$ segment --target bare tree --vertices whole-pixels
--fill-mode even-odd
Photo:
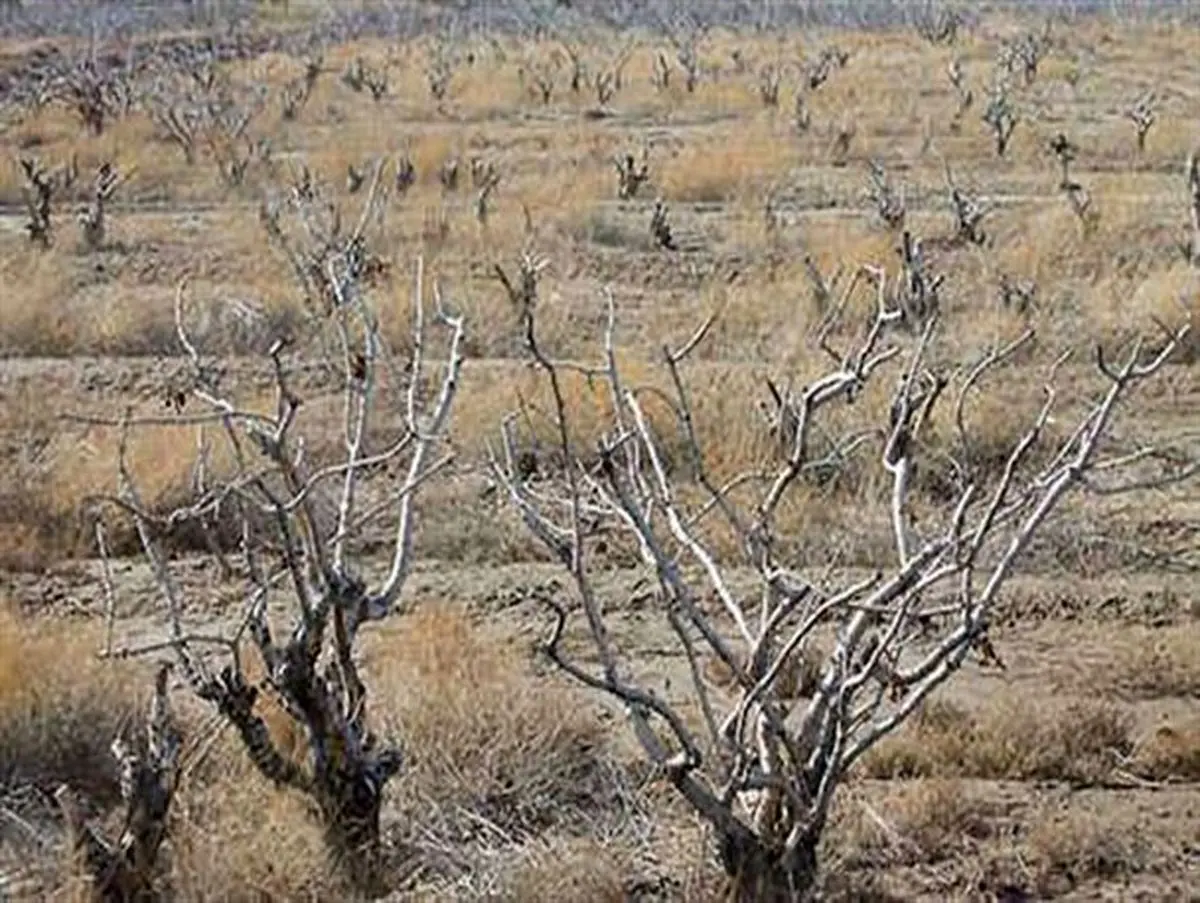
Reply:
[[[983,122],[989,126],[993,133],[996,152],[999,157],[1004,156],[1015,129],[1019,121],[1019,117],[1011,102],[1007,83],[999,77],[994,83],[989,103],[982,116]]]
[[[967,81],[960,57],[955,56],[948,65],[947,71],[948,77],[956,93],[957,99],[957,106],[950,124],[951,131],[956,132],[960,130],[963,118],[974,102],[974,94]]]
[[[183,283],[176,302],[177,332],[193,373],[189,393],[200,413],[180,418],[122,418],[117,496],[104,500],[132,516],[168,616],[169,638],[152,646],[120,650],[122,656],[167,648],[174,654],[192,691],[235,729],[256,769],[275,784],[304,794],[313,802],[331,857],[348,882],[364,893],[380,892],[380,809],[386,782],[402,768],[402,751],[374,734],[358,659],[360,629],[393,613],[412,565],[415,495],[451,458],[441,452],[463,362],[464,321],[447,310],[436,285],[434,324],[448,332],[445,364],[436,375],[426,371],[431,338],[420,261],[413,293],[412,353],[407,363],[393,359],[376,314],[359,280],[362,236],[369,219],[365,214],[326,261],[336,302],[329,326],[335,334],[334,364],[343,395],[343,448],[332,462],[315,461],[296,425],[301,404],[279,341],[268,351],[275,384],[275,412],[265,415],[241,409],[204,362],[187,329]],[[185,627],[186,599],[160,540],[168,524],[195,523],[220,505],[235,512],[242,525],[236,572],[245,583],[246,610],[236,630],[220,635],[192,633]],[[202,469],[210,478],[193,504],[164,516],[147,509],[125,458],[129,431],[148,422],[217,431],[232,463],[225,475],[210,463]],[[302,757],[284,752],[274,741],[254,705],[261,692],[269,692],[304,730]],[[391,555],[386,574],[372,587],[356,560],[366,525],[390,519]],[[247,637],[261,659],[267,676],[263,687],[251,684],[242,665]],[[268,600],[285,600],[284,625],[268,614]],[[401,476],[382,485],[368,477],[395,469]],[[201,649],[218,649],[219,667]],[[399,423],[381,419],[387,411],[398,411]],[[379,189],[378,168],[371,191]]]
[[[807,899],[818,877],[817,849],[837,790],[861,756],[902,724],[977,651],[989,649],[988,626],[1005,583],[1046,519],[1075,490],[1117,492],[1153,484],[1150,478],[1117,482],[1152,456],[1152,451],[1105,457],[1104,437],[1132,389],[1159,372],[1187,328],[1170,334],[1161,350],[1146,359],[1140,341],[1117,367],[1099,350],[1095,358],[1107,388],[1043,465],[1030,459],[1055,408],[1054,377],[1062,358],[1049,371],[1042,405],[997,472],[960,460],[957,494],[937,513],[913,511],[913,466],[931,410],[950,397],[964,444],[971,445],[962,415],[963,399],[1030,338],[1030,333],[963,370],[956,397],[929,365],[936,317],[906,349],[884,341],[899,312],[887,307],[881,272],[865,267],[854,280],[878,283],[876,308],[859,339],[839,353],[825,335],[821,344],[836,358],[828,372],[785,401],[795,426],[786,460],[772,472],[743,474],[720,486],[707,468],[684,367],[714,322],[711,317],[680,348],[663,347],[662,359],[669,395],[628,382],[616,354],[616,309],[610,292],[602,361],[582,369],[610,391],[612,413],[597,449],[577,448],[562,373],[581,366],[553,361],[538,340],[534,297],[522,312],[525,340],[553,401],[559,452],[568,465],[558,483],[534,485],[520,474],[516,414],[502,425],[503,446],[492,454],[492,470],[530,531],[571,575],[571,601],[548,596],[554,622],[543,652],[571,677],[619,701],[645,756],[709,826],[734,899],[740,903],[778,903]],[[877,435],[878,465],[893,488],[886,508],[894,539],[893,557],[865,579],[840,581],[796,568],[787,559],[778,521],[782,504],[814,461],[812,438],[833,406],[889,370],[898,374],[888,423],[870,425],[838,442],[839,452],[865,448]],[[666,699],[635,679],[608,621],[614,600],[602,596],[590,566],[598,541],[610,546],[625,536],[652,577],[655,610],[670,627],[691,668],[686,701]],[[714,518],[738,539],[737,563],[754,571],[758,592],[734,592],[726,566],[711,547],[707,522]],[[781,676],[798,657],[814,654],[820,636],[832,637],[832,649],[818,656],[818,677],[807,695],[786,699]],[[668,475],[663,445],[683,441],[701,497]],[[705,656],[732,675],[729,699],[703,677]],[[649,418],[646,403],[667,401],[668,425]],[[590,647],[586,662],[573,656],[564,640],[572,626],[571,649],[581,640]]]
[[[962,24],[962,15],[957,9],[947,8],[932,0],[926,0],[915,13],[913,25],[919,35],[933,45],[945,44],[949,45],[955,42],[959,28]]]
[[[652,213],[650,225],[650,231],[651,237],[656,246],[664,250],[677,251],[678,247],[669,219],[669,210],[665,201],[660,197],[655,203]]]
[[[615,158],[613,162],[618,176],[618,198],[622,200],[634,199],[641,187],[649,178],[648,149],[643,147],[640,160],[636,161],[632,153],[626,153]]]
[[[67,164],[58,168],[52,173],[47,173],[38,160],[32,157],[21,157],[19,162],[25,179],[23,192],[28,221],[25,226],[30,241],[44,248],[49,248],[53,240],[52,208],[55,195],[72,187],[77,178],[78,169],[74,154]]]
[[[977,199],[964,192],[954,181],[948,162],[943,161],[945,179],[955,220],[955,232],[953,239],[956,243],[963,244],[983,245],[987,238],[981,227],[981,223],[990,211],[989,205],[985,199]]]
[[[1157,108],[1157,94],[1151,90],[1142,95],[1126,113],[1127,118],[1134,124],[1137,150],[1139,154],[1144,153],[1146,140],[1149,132],[1156,120]]]
[[[79,213],[79,220],[84,246],[90,253],[103,249],[106,237],[106,204],[118,187],[128,179],[128,175],[122,176],[118,169],[109,161],[105,161],[97,168],[89,204]]]
[[[171,668],[169,662],[159,666],[144,737],[134,743],[123,737],[114,738],[111,750],[119,765],[120,789],[126,812],[121,833],[115,842],[87,823],[83,810],[70,787],[64,784],[56,789],[55,798],[64,816],[68,848],[90,881],[96,899],[113,902],[155,899],[154,892],[158,878],[158,854],[167,833],[167,817],[177,782],[181,737],[170,711],[167,683]]]
[[[870,165],[870,183],[866,191],[867,197],[874,203],[876,213],[887,228],[897,230],[903,227],[907,212],[904,185],[898,191],[892,184],[882,164],[877,160],[871,160]]]
[[[1070,177],[1070,165],[1077,158],[1078,148],[1063,132],[1059,132],[1049,144],[1049,148],[1056,158],[1060,168],[1060,181],[1058,186],[1061,191],[1068,191],[1079,187]]]

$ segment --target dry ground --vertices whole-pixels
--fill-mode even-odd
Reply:
[[[524,398],[542,423],[512,310],[490,271],[532,244],[553,263],[543,282],[543,341],[559,356],[592,360],[600,348],[604,288],[616,297],[622,354],[648,380],[661,342],[678,342],[717,304],[723,314],[691,370],[700,432],[715,470],[727,475],[770,452],[756,408],[766,376],[800,385],[822,365],[807,340],[821,314],[803,258],[827,276],[868,262],[895,269],[894,239],[862,196],[872,158],[905,186],[911,226],[932,240],[953,230],[942,171],[994,203],[983,247],[936,245],[928,252],[944,283],[945,359],[956,362],[1033,324],[1037,344],[982,391],[967,413],[980,446],[1000,455],[1040,402],[1039,370],[1068,346],[1077,352],[1060,374],[1067,410],[1096,391],[1089,348],[1200,310],[1200,271],[1184,261],[1188,217],[1182,161],[1200,142],[1199,32],[1161,25],[1083,22],[1060,28],[1033,84],[1013,89],[1021,117],[1006,157],[996,158],[980,115],[998,42],[1040,23],[987,19],[951,48],[929,45],[910,32],[791,34],[773,40],[715,33],[701,46],[704,75],[694,93],[650,83],[659,42],[646,38],[633,50],[620,92],[601,111],[590,87],[573,94],[563,67],[549,104],[528,95],[517,70],[556,52],[551,42],[478,40],[439,104],[425,86],[427,42],[395,53],[388,94],[376,103],[338,79],[354,56],[378,63],[391,48],[382,42],[328,48],[313,96],[293,122],[273,103],[250,125],[284,163],[303,159],[351,212],[346,166],[407,152],[418,170],[412,190],[391,200],[377,245],[392,268],[375,291],[391,337],[405,342],[416,256],[469,318],[468,363],[453,426],[456,468],[422,498],[417,540],[420,559],[401,614],[371,635],[365,654],[381,718],[404,739],[411,760],[386,817],[403,899],[620,900],[710,898],[714,865],[698,824],[634,759],[621,722],[598,700],[548,671],[530,652],[547,627],[537,593],[565,581],[488,489],[481,463],[502,416]],[[137,111],[88,137],[70,111],[52,104],[5,127],[0,185],[0,563],[6,612],[0,622],[0,872],[14,893],[68,898],[45,788],[71,779],[103,815],[115,799],[107,743],[146,685],[141,663],[102,664],[104,586],[80,503],[114,483],[115,432],[55,416],[159,408],[176,356],[172,307],[177,282],[187,275],[192,316],[242,399],[260,402],[270,385],[260,336],[228,340],[233,302],[260,304],[271,330],[301,321],[297,290],[258,224],[257,192],[271,177],[254,169],[242,187],[224,185],[204,153],[193,166]],[[993,638],[1006,670],[969,667],[914,722],[871,754],[842,794],[825,853],[831,895],[855,899],[1191,900],[1200,886],[1200,504],[1195,486],[1128,501],[1084,499],[1060,514],[1025,561],[1005,597]],[[188,712],[190,763],[171,841],[170,875],[181,900],[337,899],[319,862],[319,838],[296,800],[269,791],[202,711]],[[133,175],[116,193],[106,246],[87,254],[65,204],[54,248],[39,251],[24,238],[18,154],[32,152],[52,167],[76,154],[82,174],[106,158]],[[870,569],[888,544],[877,479],[856,467],[787,512],[790,547],[799,561]],[[684,683],[684,662],[660,616],[629,600],[639,573],[616,560],[599,576],[620,643],[644,678],[667,694]],[[1119,424],[1120,439],[1187,433],[1200,444],[1200,347],[1193,338]],[[111,526],[118,640],[160,635],[163,615],[129,527]],[[131,457],[146,494],[163,509],[187,499],[193,434],[166,427],[137,435]],[[766,62],[810,58],[834,42],[850,56],[808,100],[811,124],[799,132],[792,115],[796,75],[785,76],[778,107],[760,102],[758,69]],[[236,595],[200,550],[181,536],[176,559],[194,624],[225,624],[238,613]],[[474,215],[474,190],[444,191],[436,172],[450,155],[493,161],[502,177],[485,224]],[[1072,175],[1090,191],[1096,219],[1085,229],[1061,192],[1049,141],[1062,130],[1080,147]],[[651,181],[634,200],[617,200],[613,155],[648,147]],[[274,54],[230,65],[236,77],[277,86],[302,70],[300,60]],[[306,425],[315,443],[334,440],[338,414],[314,380]],[[1126,110],[1148,88],[1159,92],[1159,116],[1139,154]],[[667,200],[680,251],[657,249],[647,230],[655,196]],[[946,63],[959,56],[976,100],[957,129]],[[603,413],[603,396],[580,383],[570,394],[586,425]],[[607,65],[623,39],[606,35],[580,44],[592,66]],[[1027,309],[1000,301],[1001,277],[1038,286]],[[863,404],[883,417],[883,392]]]

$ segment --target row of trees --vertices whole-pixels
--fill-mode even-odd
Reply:
[[[616,301],[602,297],[606,326],[593,364],[561,361],[539,339],[539,284],[547,261],[531,253],[496,275],[513,304],[527,352],[552,400],[557,467],[534,478],[527,462],[530,437],[516,413],[497,425],[489,465],[494,480],[527,528],[570,577],[568,593],[547,600],[546,656],[579,684],[618,699],[644,755],[709,825],[735,900],[801,900],[818,878],[817,848],[839,787],[864,753],[898,728],[978,650],[988,650],[988,627],[1005,584],[1039,531],[1072,494],[1139,491],[1196,476],[1198,465],[1149,447],[1113,449],[1110,430],[1139,385],[1161,373],[1191,326],[1163,327],[1160,339],[1135,341],[1118,360],[1096,347],[1097,396],[1081,411],[1058,412],[1055,379],[1065,354],[1043,375],[1044,400],[996,467],[975,449],[964,406],[1033,339],[1033,330],[958,367],[938,366],[941,329],[936,307],[916,322],[897,301],[905,296],[883,267],[861,266],[835,300],[812,345],[830,364],[797,392],[772,390],[773,427],[780,451],[757,468],[722,482],[712,473],[696,415],[688,363],[710,335],[716,315],[660,351],[667,391],[635,383],[619,362]],[[234,728],[262,776],[311,798],[332,858],[359,892],[382,893],[381,809],[389,779],[403,771],[402,745],[377,737],[359,659],[361,631],[394,614],[414,558],[414,510],[419,496],[451,463],[446,438],[462,376],[467,323],[435,283],[428,292],[419,260],[412,295],[412,336],[403,361],[385,339],[365,269],[369,228],[388,188],[376,167],[354,229],[332,228],[318,188],[293,193],[272,215],[300,223],[288,254],[319,282],[326,304],[314,309],[308,336],[268,351],[276,404],[268,415],[241,407],[189,333],[186,285],[180,285],[176,308],[177,337],[190,372],[179,415],[146,417],[131,411],[110,422],[121,430],[117,491],[96,503],[98,523],[115,512],[132,519],[157,582],[170,631],[165,643],[119,651],[126,656],[167,649],[186,686]],[[117,748],[129,818],[121,838],[103,838],[78,816],[68,789],[60,794],[72,838],[102,897],[128,900],[151,890],[177,772],[180,741],[169,711],[166,668],[160,669],[146,743]],[[780,514],[816,476],[853,458],[870,461],[891,487],[883,504],[893,547],[862,580],[815,572],[791,560]],[[668,625],[692,671],[687,709],[702,713],[699,724],[636,679],[606,620],[613,607],[594,580],[599,542],[634,554],[654,585],[653,611]],[[185,523],[207,532],[229,578],[244,581],[245,611],[227,636],[193,632],[163,537]],[[141,495],[125,454],[129,435],[149,423],[203,431],[195,499],[183,510],[156,511]],[[291,376],[315,364],[334,375],[342,398],[342,438],[332,459],[314,459],[297,424],[302,401]],[[936,511],[914,515],[914,465],[936,412],[945,408],[957,430]],[[608,422],[596,447],[581,447],[563,380],[575,374],[597,381],[610,395]],[[273,696],[303,729],[303,761],[277,747],[255,705],[262,692]],[[832,428],[871,385],[894,385],[882,423],[864,411],[855,431],[830,437]],[[391,538],[390,558],[379,582],[366,580],[361,535],[383,521]],[[704,658],[716,658],[732,675],[732,697],[718,698],[700,672]],[[784,678],[804,659],[817,662],[812,693],[795,699]],[[598,666],[575,660],[561,641],[575,627],[590,641]],[[748,598],[730,587],[731,568],[751,569],[759,590]],[[248,645],[261,659],[267,677],[255,685],[243,664]],[[711,542],[716,530],[736,537],[734,556],[718,555]],[[288,620],[272,623],[266,603],[287,598]],[[871,313],[859,323],[848,312],[864,297]]]

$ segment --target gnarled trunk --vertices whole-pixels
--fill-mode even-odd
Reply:
[[[384,894],[380,822],[380,812],[385,784],[363,769],[350,766],[335,774],[328,775],[317,790],[326,847],[332,864],[355,890],[370,897]]]
[[[726,899],[731,903],[799,903],[809,899],[815,885],[817,870],[816,837],[806,838],[792,852],[767,847],[756,838],[727,836],[720,837],[719,855],[728,879]]]

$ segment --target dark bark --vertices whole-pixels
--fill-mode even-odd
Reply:
[[[816,838],[805,838],[790,855],[786,850],[769,848],[754,838],[724,836],[720,840],[720,858],[728,879],[728,900],[732,903],[799,903],[810,899],[815,884],[817,872]]]

